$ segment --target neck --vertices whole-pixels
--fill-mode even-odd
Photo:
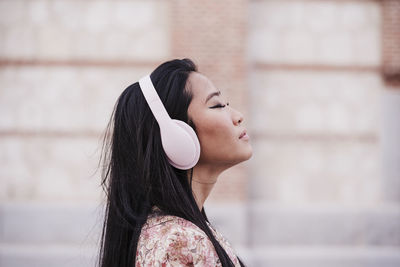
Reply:
[[[222,170],[213,166],[199,164],[194,167],[193,171],[192,182],[192,190],[197,204],[200,210],[202,210],[205,201],[209,195],[214,186],[217,181],[218,177]]]

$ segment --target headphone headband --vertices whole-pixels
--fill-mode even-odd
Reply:
[[[150,75],[146,75],[139,80],[139,84],[145,98],[150,108],[158,123],[158,124],[162,124],[162,123],[171,119],[162,102],[151,80]]]
[[[162,102],[151,80],[150,75],[146,75],[139,80],[139,85],[148,104],[159,126],[162,144],[164,151],[166,154],[171,165],[179,169],[189,169],[196,165],[200,156],[200,144],[196,134],[193,129],[186,123],[180,120],[171,119]]]

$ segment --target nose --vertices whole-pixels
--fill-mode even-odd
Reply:
[[[244,120],[243,115],[241,112],[237,111],[236,112],[234,119],[234,124],[236,125],[240,125],[243,121]]]

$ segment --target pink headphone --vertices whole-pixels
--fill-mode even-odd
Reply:
[[[139,80],[139,84],[145,98],[153,114],[159,125],[162,143],[163,148],[168,158],[169,163],[176,168],[186,170],[195,166],[199,159],[200,155],[200,146],[198,138],[193,128],[183,121],[174,119],[171,119],[160,99],[148,74]]]

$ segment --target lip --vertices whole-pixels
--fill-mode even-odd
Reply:
[[[239,137],[239,139],[240,139],[247,134],[247,131],[245,130],[243,130]]]

